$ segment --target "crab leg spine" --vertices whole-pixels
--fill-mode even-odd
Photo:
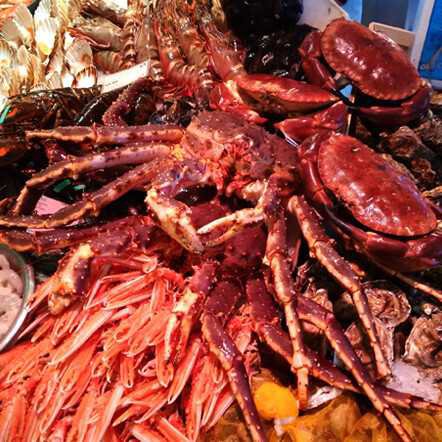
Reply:
[[[374,406],[378,411],[382,413],[404,442],[410,442],[413,440],[402,425],[398,416],[390,406],[383,395],[382,390],[377,387],[355,353],[353,348],[341,328],[332,314],[313,301],[301,296],[298,298],[297,311],[301,319],[311,323],[322,330],[336,352],[351,372]]]
[[[157,143],[151,144],[129,146],[105,152],[89,154],[83,157],[79,157],[72,160],[67,160],[56,163],[36,174],[32,178],[28,180],[18,197],[15,205],[12,211],[12,215],[27,215],[34,209],[33,205],[42,192],[38,192],[57,181],[66,178],[76,178],[82,174],[98,170],[110,168],[122,165],[131,164],[137,165],[167,156],[170,150],[170,145]]]
[[[289,210],[297,217],[299,225],[311,251],[328,271],[352,296],[360,319],[367,333],[375,356],[377,368],[380,375],[384,377],[390,374],[390,370],[385,357],[382,351],[378,336],[374,325],[374,321],[365,292],[361,286],[359,278],[348,263],[338,254],[331,240],[326,234],[320,223],[319,217],[307,203],[303,196],[293,196],[289,202]]]
[[[223,326],[217,317],[210,313],[205,313],[202,319],[202,332],[209,345],[210,350],[216,355],[227,375],[234,395],[242,411],[251,433],[252,437],[255,442],[265,442],[267,439],[256,408],[249,385],[247,373],[243,362],[242,357],[231,338],[226,333]]]
[[[158,163],[154,162],[140,165],[124,174],[101,188],[97,191],[85,196],[83,200],[61,209],[52,215],[46,216],[6,216],[0,217],[0,226],[24,228],[53,228],[71,223],[86,216],[97,216],[102,208],[119,198],[131,190],[149,182],[155,177]]]
[[[290,271],[287,253],[287,227],[282,214],[275,220],[269,221],[269,234],[267,242],[267,247],[266,256],[273,274],[277,299],[283,306],[293,347],[293,365],[296,370],[298,385],[298,392],[301,408],[306,405],[308,394],[308,370],[309,372],[308,360],[305,355],[305,347],[302,338],[302,331],[300,323],[295,310],[296,300],[296,294],[291,280]],[[297,240],[300,241],[299,235]]]

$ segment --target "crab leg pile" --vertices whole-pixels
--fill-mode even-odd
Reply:
[[[38,254],[65,252],[55,273],[39,285],[29,302],[30,318],[16,345],[0,356],[0,433],[5,440],[128,441],[194,441],[211,429],[236,400],[253,441],[263,442],[268,437],[254,401],[252,380],[263,364],[262,346],[286,364],[296,386],[300,410],[309,408],[312,390],[323,383],[367,397],[403,442],[414,440],[414,434],[402,421],[396,407],[442,411],[442,399],[393,389],[389,383],[394,374],[394,328],[409,318],[411,308],[406,294],[373,281],[377,275],[390,276],[411,293],[418,292],[437,305],[442,301],[442,291],[412,275],[442,265],[441,210],[424,196],[406,170],[357,139],[343,134],[349,109],[370,124],[393,126],[425,116],[431,92],[398,46],[358,24],[341,20],[309,35],[300,48],[305,81],[245,72],[242,50],[232,34],[218,29],[205,3],[161,0],[148,6],[141,21],[141,2],[131,2],[122,31],[126,38],[121,63],[125,68],[135,64],[140,43],[150,60],[148,75],[114,96],[102,110],[99,124],[39,126],[34,119],[20,140],[20,151],[43,145],[50,164],[29,178],[12,204],[1,204],[0,241],[20,252]],[[102,184],[52,214],[36,214],[39,199],[57,182],[68,179],[76,180],[100,174]],[[147,95],[157,110],[163,100],[194,100],[189,125],[154,120],[133,124],[136,104]],[[339,95],[337,73],[366,96],[367,106],[353,106]],[[105,217],[114,201],[145,193],[143,208],[127,208],[125,216]],[[376,65],[386,78],[402,75],[389,94],[374,73]],[[349,304],[351,324],[339,314],[341,297]],[[74,34],[99,46],[98,38],[77,29]],[[384,318],[378,311],[381,301],[396,308]],[[372,42],[366,53],[361,48],[363,38]],[[96,113],[96,100],[82,114]],[[386,64],[388,54],[397,61],[393,67]],[[349,61],[341,45],[351,52]]]

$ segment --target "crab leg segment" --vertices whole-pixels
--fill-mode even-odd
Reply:
[[[132,217],[120,222],[110,223],[110,229],[80,245],[66,254],[60,262],[57,273],[38,287],[29,301],[32,307],[36,307],[45,293],[49,293],[49,308],[52,313],[57,314],[71,304],[90,285],[91,265],[94,258],[101,255],[110,256],[118,255],[135,244],[147,244],[155,227],[150,218],[146,217]]]
[[[70,160],[61,161],[36,174],[26,182],[25,186],[20,193],[12,212],[13,215],[28,215],[34,208],[34,206],[41,194],[40,190],[46,188],[57,181],[66,178],[76,178],[82,174],[123,165],[134,164],[141,164],[149,162],[153,160],[166,157],[170,153],[171,146],[166,144],[144,144],[124,147],[100,153],[90,154]]]
[[[133,189],[143,185],[151,181],[157,174],[157,165],[154,161],[153,163],[143,164],[133,169],[111,182],[104,186],[99,190],[87,195],[80,201],[69,206],[63,208],[51,215],[47,216],[4,216],[0,217],[0,226],[20,228],[32,228],[36,229],[49,228],[53,228],[69,224],[86,216],[97,216],[103,207],[114,201]]]
[[[415,120],[426,113],[429,108],[430,104],[432,89],[429,85],[424,84],[412,97],[404,101],[398,106],[393,106],[389,107],[385,106],[379,106],[363,107],[357,108],[357,112],[363,117],[372,122],[385,126],[395,126],[406,125]]]
[[[367,333],[371,346],[373,350],[379,375],[383,377],[390,375],[390,370],[384,354],[383,354],[374,323],[373,316],[370,309],[366,295],[362,287],[358,276],[351,267],[337,252],[331,240],[326,234],[315,211],[308,205],[303,196],[293,196],[289,202],[288,208],[296,217],[310,250],[334,278],[351,294],[360,319]]]
[[[247,283],[247,298],[251,308],[254,330],[262,341],[272,350],[286,360],[288,364],[292,365],[293,350],[289,335],[284,331],[280,327],[278,314],[271,296],[267,291],[263,280],[254,280]],[[340,389],[360,393],[362,392],[358,385],[342,371],[326,359],[322,358],[315,352],[307,347],[305,347],[307,357],[309,358],[310,368],[310,373],[315,377],[328,384]],[[382,392],[385,399],[390,405],[394,405],[406,408],[412,407],[418,409],[438,411],[442,410],[442,405],[435,404],[409,394],[395,391],[378,384],[377,388]]]
[[[131,110],[140,94],[145,91],[151,89],[152,83],[149,78],[141,78],[127,87],[111,105],[103,115],[102,120],[105,126],[128,126],[124,118]]]
[[[329,131],[342,132],[345,130],[347,117],[347,107],[343,102],[339,102],[326,109],[309,115],[286,119],[274,125],[278,129],[280,130],[287,140],[299,143],[320,131]]]
[[[279,355],[289,363],[296,375],[296,371],[293,366],[293,347],[289,335],[281,329],[279,317],[273,300],[271,296],[268,292],[263,281],[258,279],[248,281],[247,286],[247,296],[248,302],[251,307],[251,315],[255,331],[263,342],[265,342],[275,353]],[[309,362],[311,374],[325,382],[338,388],[358,392],[357,385],[341,371],[328,361],[320,357],[316,353],[305,346],[305,352]]]
[[[269,221],[269,233],[267,243],[266,257],[272,272],[274,280],[276,297],[283,307],[285,313],[287,324],[293,347],[293,366],[296,370],[298,385],[298,394],[301,408],[305,407],[308,399],[308,383],[309,361],[305,354],[305,347],[302,338],[302,329],[295,308],[297,298],[292,281],[289,265],[289,259],[287,249],[287,229],[283,213]],[[296,241],[301,241],[300,234],[299,234]]]
[[[191,332],[201,311],[204,302],[213,285],[216,267],[213,263],[206,263],[199,269],[195,273],[186,287],[182,296],[174,307],[165,329],[164,354],[162,360],[167,367],[170,363],[183,358]]]
[[[165,142],[179,142],[183,136],[184,130],[178,126],[170,125],[146,125],[142,126],[114,126],[110,127],[96,126],[89,127],[75,126],[71,126],[61,127],[49,130],[42,130],[26,131],[26,138],[28,141],[40,139],[52,139],[83,144],[102,145],[160,141]]]
[[[207,303],[201,320],[202,326],[202,332],[209,345],[210,351],[217,357],[226,373],[234,395],[242,411],[254,441],[259,442],[263,442],[267,440],[261,421],[252,397],[247,373],[242,356],[234,342],[225,329],[225,320],[235,304],[235,297],[229,289],[218,292],[218,296],[211,297]]]
[[[299,48],[299,52],[301,56],[302,64],[301,62],[302,69],[308,80],[311,83],[321,87],[333,91],[338,89],[335,81],[331,72],[320,60],[322,56],[321,43],[321,31],[314,31],[307,36]]]
[[[140,218],[135,216],[113,222],[100,226],[87,227],[83,228],[75,227],[50,230],[35,230],[31,231],[9,230],[0,230],[0,242],[5,244],[17,251],[22,252],[31,252],[41,254],[65,248],[83,243],[95,237],[99,237],[103,234],[107,234],[109,231],[121,229],[121,227],[137,223]]]
[[[402,425],[398,416],[385,399],[382,391],[373,382],[369,374],[361,363],[348,339],[333,315],[315,302],[301,296],[298,298],[297,311],[301,320],[309,322],[323,331],[332,346],[341,359],[353,375],[360,386],[378,411],[382,413],[404,442],[411,442],[412,438],[407,431]]]

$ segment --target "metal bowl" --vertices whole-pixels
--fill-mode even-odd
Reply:
[[[0,351],[4,350],[8,345],[12,344],[25,320],[28,313],[27,302],[34,291],[35,286],[35,282],[33,268],[28,264],[26,262],[21,255],[4,245],[0,244],[0,254],[4,255],[10,263],[10,267],[19,274],[23,282],[22,304],[21,309],[8,331],[0,340]]]

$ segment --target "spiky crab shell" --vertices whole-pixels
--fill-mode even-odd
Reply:
[[[402,172],[396,164],[386,159],[356,139],[348,136],[334,134],[321,144],[318,156],[318,168],[321,179],[324,184],[338,199],[342,201],[358,222],[372,230],[386,234],[409,237],[428,234],[436,228],[437,220],[427,200],[423,197],[410,177]]]
[[[404,51],[392,40],[382,35],[377,33],[358,23],[344,19],[337,19],[330,23],[323,32],[321,40],[321,47],[322,53],[327,62],[335,71],[344,75],[365,94],[380,100],[402,100],[414,94],[420,88],[421,80],[416,69]]]

